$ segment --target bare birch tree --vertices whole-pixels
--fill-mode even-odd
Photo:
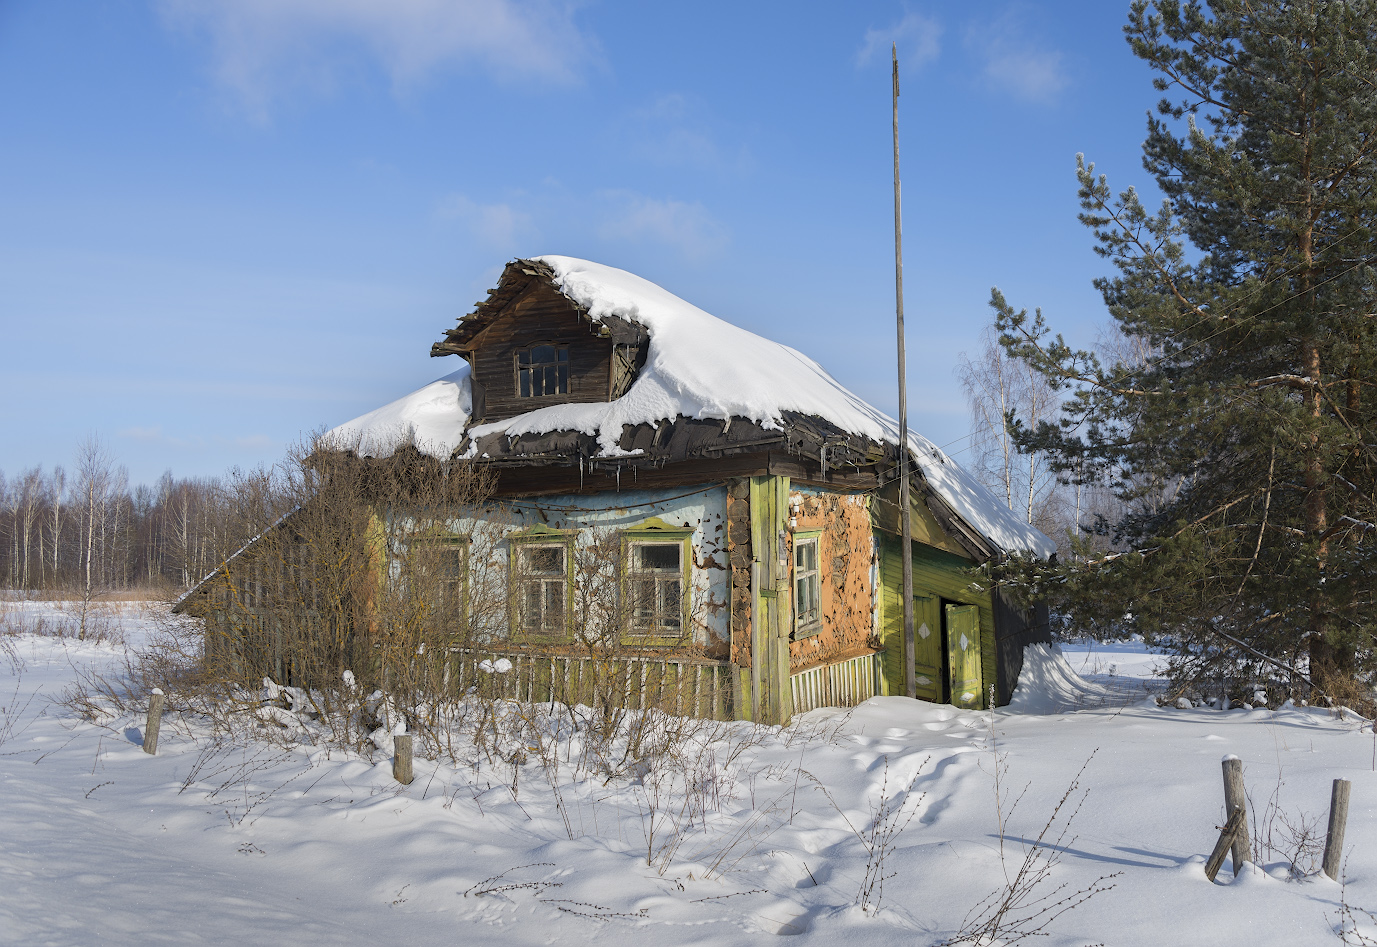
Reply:
[[[962,353],[957,369],[971,412],[972,429],[971,446],[973,472],[1027,522],[1052,536],[1062,535],[1069,524],[1056,476],[1040,453],[1020,454],[1008,429],[1008,418],[1014,417],[1031,426],[1051,418],[1060,405],[1055,391],[1023,362],[1010,358],[1000,345],[992,325],[981,334],[981,347],[973,359]]]
[[[82,515],[84,580],[80,610],[79,639],[85,640],[90,605],[96,593],[94,567],[95,545],[98,530],[102,527],[112,479],[112,456],[110,450],[97,435],[92,434],[82,441],[77,451],[77,471],[78,493],[83,504]]]

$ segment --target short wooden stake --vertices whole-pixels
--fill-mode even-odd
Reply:
[[[1351,784],[1349,780],[1335,778],[1332,788],[1331,803],[1326,841],[1323,860],[1323,872],[1335,881],[1340,880],[1342,854],[1349,802]]]
[[[413,734],[400,734],[394,736],[394,778],[399,782],[408,786],[413,780]]]
[[[1240,808],[1234,810],[1229,817],[1211,854],[1206,862],[1205,869],[1208,880],[1214,881],[1226,855],[1233,844],[1235,836],[1244,819],[1244,810]]]
[[[154,688],[150,694],[142,747],[145,753],[156,755],[159,737],[161,716],[164,708],[164,695],[160,688]]]
[[[1234,835],[1232,850],[1233,871],[1236,877],[1241,871],[1243,863],[1252,861],[1251,854],[1251,842],[1247,823],[1246,808],[1247,802],[1244,786],[1241,759],[1231,755],[1222,760],[1226,812],[1231,815],[1236,810],[1244,811],[1244,814]]]

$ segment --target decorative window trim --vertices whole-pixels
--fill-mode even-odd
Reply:
[[[538,401],[543,399],[570,395],[572,385],[572,374],[569,345],[550,341],[537,341],[517,349],[513,354],[513,368],[514,394],[517,399]],[[540,392],[535,394],[536,366],[530,361],[533,351],[544,346],[554,350],[555,360],[550,363],[541,363]],[[546,391],[544,382],[548,380],[544,372],[547,367],[554,368],[556,377],[554,391]],[[527,360],[527,365],[522,365],[523,355]],[[526,385],[523,394],[523,372]]]
[[[681,646],[691,643],[692,633],[690,621],[692,594],[692,536],[695,531],[693,527],[676,527],[657,517],[651,517],[637,525],[620,531],[621,546],[620,557],[621,598],[626,607],[627,621],[622,637],[623,645],[660,647]],[[670,635],[655,629],[636,629],[631,607],[632,553],[634,547],[643,544],[674,544],[680,546],[680,626],[677,634]]]
[[[791,587],[794,613],[792,639],[799,640],[815,636],[823,630],[821,594],[822,584],[821,555],[821,529],[820,530],[796,531],[792,534],[792,547],[790,558]],[[817,616],[813,620],[805,622],[801,620],[798,607],[803,598],[798,594],[800,580],[806,580],[808,576],[812,577],[817,595]],[[800,576],[798,558],[801,547],[812,545],[815,551],[813,569]]]
[[[562,643],[571,639],[574,626],[574,548],[578,530],[560,530],[538,524],[528,529],[511,533],[506,536],[509,549],[508,571],[509,617],[510,638],[518,642],[541,643]],[[563,578],[564,626],[560,631],[542,630],[529,634],[523,625],[521,609],[523,576],[528,575],[521,568],[521,552],[534,546],[559,547],[563,549],[565,570]],[[536,578],[532,573],[529,582]]]

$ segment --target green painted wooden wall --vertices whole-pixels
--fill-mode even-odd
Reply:
[[[979,615],[982,682],[980,708],[988,705],[988,688],[996,679],[996,653],[993,603],[989,588],[972,588],[971,561],[915,541],[912,546],[914,596],[932,595],[958,603],[979,606]],[[887,694],[904,695],[902,580],[901,540],[885,533],[876,533],[880,548],[880,632],[884,646],[883,669]]]

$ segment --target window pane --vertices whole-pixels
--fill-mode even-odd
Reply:
[[[523,571],[533,574],[552,575],[560,575],[564,573],[564,548],[559,546],[535,546],[522,548]]]
[[[569,392],[569,353],[567,347],[548,345],[539,345],[518,352],[516,358],[518,381],[517,385],[519,397],[539,397]]]
[[[656,612],[655,589],[654,581],[648,579],[634,582],[632,586],[632,616],[637,627],[645,627],[653,624]]]
[[[677,630],[681,624],[680,618],[681,608],[681,580],[674,580],[662,580],[660,585],[663,598],[662,602],[661,623],[665,628]]]
[[[662,570],[679,571],[681,562],[681,544],[640,544],[636,546],[635,566],[638,570],[655,571]]]
[[[543,583],[545,594],[545,627],[549,630],[563,629],[564,609],[564,583],[560,581],[547,581]]]
[[[449,547],[442,550],[439,559],[439,572],[444,579],[457,580],[463,576],[463,549],[459,547]]]
[[[527,582],[522,585],[522,627],[528,630],[538,630],[541,626],[541,611],[542,597],[541,584],[537,582]]]

